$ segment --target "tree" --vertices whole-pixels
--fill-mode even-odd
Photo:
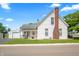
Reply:
[[[7,34],[10,30],[10,28],[7,29],[5,26],[4,27],[2,23],[0,23],[0,33],[3,33],[3,38],[5,38],[5,34]]]
[[[3,33],[5,30],[5,28],[1,22],[0,24],[0,33]]]
[[[9,28],[6,30],[9,32],[12,30]]]
[[[76,12],[69,14],[65,16],[64,15],[65,20],[69,25],[69,31],[74,31],[72,30],[79,31],[79,26],[76,25],[79,23],[79,11],[76,11]]]

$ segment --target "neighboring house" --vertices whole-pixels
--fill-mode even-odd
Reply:
[[[69,33],[69,37],[72,38],[79,38],[79,31],[74,30],[70,32]],[[79,22],[78,24],[75,25],[78,26],[79,26]]]
[[[50,12],[42,21],[35,23],[31,23],[22,25],[20,28],[20,29],[22,33],[22,38],[26,38],[39,39],[67,39],[68,37],[68,32],[67,27],[68,29],[68,24],[61,18],[59,16],[59,10],[57,6],[54,10],[55,11]]]
[[[79,22],[78,24],[75,25],[78,26],[79,26]]]
[[[21,34],[20,30],[11,30],[9,33],[9,38],[21,38]]]
[[[70,32],[69,33],[69,38],[79,38],[79,32],[78,32],[74,30]]]

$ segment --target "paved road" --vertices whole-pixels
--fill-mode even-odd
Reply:
[[[6,38],[4,39],[0,39],[0,44],[1,44],[8,41],[13,40],[11,39]]]
[[[40,46],[0,46],[0,55],[5,56],[79,56],[79,44],[75,44],[77,45],[54,45]]]

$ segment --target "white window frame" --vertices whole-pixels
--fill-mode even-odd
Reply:
[[[48,28],[45,28],[45,36],[48,36]]]
[[[55,18],[51,17],[51,24],[54,24],[54,19]]]

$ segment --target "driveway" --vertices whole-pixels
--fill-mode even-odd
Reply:
[[[4,38],[6,39],[0,39],[0,44],[4,44],[3,43],[11,40],[13,39]]]
[[[41,45],[35,46],[27,46],[29,45],[25,46],[0,46],[0,55],[5,56],[79,56],[79,44],[74,44],[76,45],[43,45],[39,46]]]

